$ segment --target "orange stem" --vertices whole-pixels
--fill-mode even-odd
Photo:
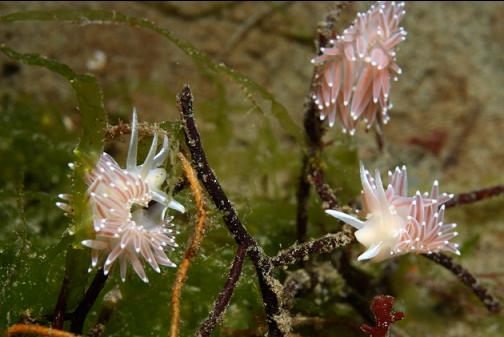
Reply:
[[[182,167],[185,175],[189,183],[198,212],[198,216],[192,237],[191,237],[183,259],[177,272],[176,278],[172,292],[172,297],[171,301],[172,307],[172,311],[170,329],[170,337],[178,337],[180,321],[180,300],[182,289],[184,285],[191,260],[197,253],[202,241],[204,233],[206,217],[206,210],[205,212],[202,190],[192,166],[182,153],[179,153],[179,157],[182,163]]]
[[[77,335],[72,334],[72,333],[39,325],[23,324],[15,324],[8,329],[6,335],[8,337],[21,334],[28,335],[35,335],[53,337],[77,337]]]

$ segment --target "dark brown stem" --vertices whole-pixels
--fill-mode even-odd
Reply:
[[[177,99],[178,104],[184,127],[184,132],[186,140],[186,144],[191,154],[193,166],[197,172],[199,179],[217,208],[222,213],[224,222],[229,231],[238,245],[243,246],[247,249],[247,253],[254,265],[256,270],[265,308],[266,316],[270,337],[277,337],[284,336],[284,332],[281,329],[276,320],[281,312],[278,296],[273,289],[277,282],[271,275],[272,267],[270,260],[264,253],[253,237],[248,232],[239,219],[234,208],[224,192],[215,175],[209,165],[201,143],[200,135],[193,118],[192,95],[189,86],[185,86]]]
[[[108,275],[104,275],[102,267],[96,273],[94,278],[91,284],[85,294],[83,298],[72,315],[70,331],[74,332],[72,333],[82,334],[83,326],[87,316],[92,307],[96,301],[101,291],[105,285]]]
[[[336,248],[345,246],[349,244],[353,241],[353,233],[347,228],[335,234],[327,234],[321,238],[298,245],[281,252],[276,256],[271,259],[271,261],[274,267],[280,267],[295,263],[295,262],[307,259],[311,256],[331,252]]]
[[[384,148],[385,144],[382,128],[378,125],[380,124],[376,124],[374,128],[375,138],[377,146],[377,147],[380,153],[383,153]]]
[[[333,191],[329,185],[325,181],[325,176],[323,170],[318,166],[312,165],[310,173],[310,181],[314,186],[317,193],[319,197],[323,202],[322,207],[324,209],[334,209],[338,206],[338,202]]]
[[[489,311],[493,313],[499,313],[501,309],[501,306],[498,300],[493,297],[489,294],[487,289],[483,287],[473,275],[467,270],[459,264],[455,262],[452,258],[444,254],[440,253],[434,253],[430,254],[422,254],[427,258],[435,262],[444,267],[450,271],[463,283],[473,291],[473,292]]]
[[[310,84],[309,93],[305,104],[304,123],[304,128],[306,136],[306,149],[303,155],[302,165],[297,192],[297,236],[298,242],[302,242],[306,241],[307,229],[308,222],[307,211],[310,193],[310,178],[312,169],[314,165],[318,165],[323,145],[322,139],[325,129],[321,120],[317,106],[314,101],[313,97],[317,84],[317,68],[315,68]],[[343,7],[337,6],[334,10],[329,13],[319,28],[317,36],[317,49],[319,55],[322,47],[326,46],[334,29],[335,24]]]
[[[120,291],[118,285],[116,287],[104,295],[104,297],[101,311],[100,311],[97,322],[94,327],[90,329],[90,332],[85,336],[92,337],[100,337],[104,333],[106,326],[110,320],[119,303],[122,299],[122,295]]]
[[[373,321],[372,313],[368,304],[368,299],[375,296],[378,293],[376,288],[373,283],[372,276],[358,268],[351,263],[351,255],[349,249],[343,249],[341,253],[337,256],[332,257],[331,261],[342,277],[345,281],[346,285],[346,289],[344,299],[349,305],[353,307],[356,312],[368,323],[372,323]]]
[[[258,247],[258,244],[245,228],[238,217],[234,208],[226,195],[212,170],[209,165],[201,143],[200,135],[193,118],[193,109],[192,104],[193,100],[191,91],[189,86],[185,86],[182,91],[177,100],[183,123],[186,142],[192,157],[192,164],[197,172],[198,177],[210,196],[214,204],[223,215],[224,222],[238,245],[248,247]],[[248,253],[252,260],[256,262],[261,259],[261,252]],[[250,251],[255,251],[255,249],[250,249]]]
[[[304,127],[306,135],[306,151],[303,155],[302,164],[297,192],[297,236],[298,242],[302,242],[306,241],[308,219],[307,215],[310,190],[310,173],[315,162],[318,163],[322,146],[322,138],[324,129],[320,120],[317,109],[314,103],[310,92],[310,96],[306,104],[304,123]],[[313,88],[315,80],[313,76],[312,83],[312,88]]]
[[[355,292],[359,294],[365,298],[371,298],[377,295],[377,294],[372,278],[370,274],[358,268],[352,264],[352,257],[349,249],[344,249],[339,255],[334,257],[331,261],[338,270],[344,279],[348,286],[355,290]]]
[[[246,252],[246,248],[243,246],[239,246],[236,253],[223,289],[219,294],[209,315],[203,323],[196,334],[196,337],[207,337],[211,335],[217,323],[221,320],[224,313],[229,304],[230,301],[237,283],[240,277]]]
[[[345,292],[344,300],[359,314],[364,321],[369,323],[373,322],[372,312],[369,308],[368,303],[368,298],[359,293],[353,288],[349,285],[347,290]]]
[[[452,199],[445,204],[446,208],[469,204],[490,198],[496,196],[504,194],[504,185],[499,185],[491,187],[466,193],[462,193],[457,195]]]
[[[307,156],[304,156],[296,195],[297,199],[297,212],[296,217],[297,237],[297,241],[300,243],[305,242],[307,237],[308,211],[308,206],[310,190],[310,183],[308,179],[308,167],[309,165]]]
[[[184,176],[177,181],[173,189],[172,194],[174,195],[179,193],[189,186],[189,183],[186,177]]]
[[[62,283],[56,306],[54,312],[52,322],[52,327],[56,329],[62,329],[65,319],[66,301],[69,289],[70,278],[68,268],[68,264],[67,264],[62,282]]]
[[[295,271],[290,273],[289,273],[285,280],[283,285],[282,298],[282,305],[285,310],[290,311],[294,304],[295,299],[300,292],[311,289],[313,286],[312,278],[308,271],[304,269],[299,269]]]

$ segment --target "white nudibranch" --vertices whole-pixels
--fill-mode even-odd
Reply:
[[[448,251],[460,255],[457,244],[449,241],[459,234],[453,231],[457,224],[451,223],[447,224],[443,222],[445,208],[444,204],[454,196],[444,193],[439,195],[439,185],[436,180],[432,187],[430,195],[426,194],[422,195],[418,190],[414,196],[407,196],[407,173],[405,165],[401,168],[397,167],[393,173],[389,172],[388,176],[389,182],[386,191],[382,183],[379,171],[376,170],[374,179],[361,163],[360,174],[363,187],[362,200],[367,220],[362,221],[345,213],[334,210],[326,210],[326,213],[358,229],[355,233],[356,239],[367,248],[365,252],[359,256],[357,260],[369,260],[380,261],[393,256],[405,254],[411,252],[428,254],[441,251]]]
[[[92,249],[91,254],[92,261],[90,270],[98,265],[100,258],[104,258],[103,267],[104,274],[108,274],[115,262],[119,261],[121,279],[125,282],[128,262],[132,265],[133,269],[144,282],[149,282],[139,255],[149,263],[156,272],[160,272],[160,265],[171,267],[176,265],[165,255],[165,249],[177,247],[174,237],[175,231],[171,222],[172,218],[166,216],[168,208],[181,212],[185,212],[185,208],[179,203],[171,198],[161,189],[168,175],[163,167],[169,151],[169,144],[168,137],[164,136],[163,144],[161,149],[157,154],[158,140],[158,135],[154,134],[152,144],[143,164],[137,166],[138,126],[136,111],[132,114],[131,135],[125,169],[121,168],[113,158],[105,152],[101,155],[95,168],[87,177],[89,203],[92,209],[94,231],[96,236],[94,240],[83,240],[82,244]],[[57,204],[66,211],[68,207],[64,208]]]

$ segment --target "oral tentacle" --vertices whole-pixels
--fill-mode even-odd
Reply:
[[[136,108],[133,108],[132,118],[131,123],[131,135],[128,152],[127,158],[126,169],[129,170],[134,170],[137,165],[137,156],[138,138],[137,115]]]

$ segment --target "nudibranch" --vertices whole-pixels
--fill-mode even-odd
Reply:
[[[138,128],[137,115],[134,109],[131,126],[131,135],[125,169],[121,168],[117,162],[105,152],[101,155],[96,166],[86,178],[88,186],[87,192],[92,210],[95,239],[85,240],[81,244],[92,249],[91,254],[92,261],[90,270],[98,265],[99,261],[104,259],[103,266],[103,274],[108,274],[115,262],[119,260],[121,280],[125,281],[128,263],[132,265],[133,269],[144,282],[149,282],[143,266],[139,257],[143,257],[156,272],[160,272],[160,265],[171,267],[176,265],[166,256],[165,249],[178,247],[174,240],[175,232],[171,222],[172,218],[166,216],[169,208],[183,213],[186,208],[163,192],[162,188],[167,176],[166,170],[162,167],[169,151],[169,139],[165,135],[161,150],[156,154],[158,143],[158,135],[154,134],[152,144],[143,164],[137,166]],[[63,208],[68,205],[60,204]]]
[[[366,220],[362,221],[345,213],[334,210],[326,210],[326,213],[356,228],[355,236],[358,241],[366,247],[366,251],[358,257],[358,260],[369,260],[380,261],[395,256],[412,252],[429,254],[434,252],[447,251],[460,255],[457,244],[450,241],[459,234],[453,230],[458,226],[453,223],[444,223],[445,203],[454,196],[444,193],[440,195],[438,181],[434,181],[430,194],[417,191],[414,196],[407,196],[408,181],[406,167],[398,168],[388,174],[388,185],[385,191],[378,169],[376,170],[374,179],[361,163],[360,175],[363,188],[362,199]]]
[[[328,123],[332,127],[338,117],[343,132],[354,135],[357,121],[362,120],[369,129],[377,119],[379,123],[387,123],[389,119],[388,111],[392,106],[389,102],[390,83],[397,78],[402,71],[396,62],[396,53],[397,45],[406,38],[407,33],[399,24],[405,13],[403,2],[385,1],[380,1],[375,4],[365,13],[359,13],[351,26],[344,30],[342,35],[336,36],[330,40],[328,46],[320,49],[321,55],[312,59],[312,63],[320,66],[316,74],[318,84],[312,98],[320,111],[320,116],[322,120],[328,119]]]

